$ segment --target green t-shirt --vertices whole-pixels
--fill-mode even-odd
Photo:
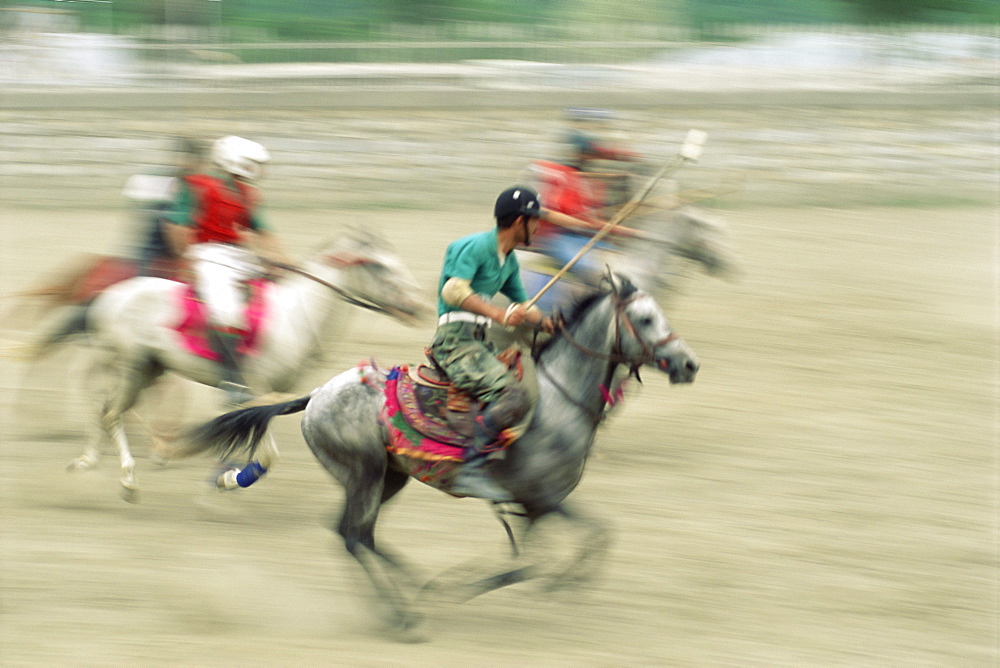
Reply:
[[[474,292],[489,301],[499,292],[515,302],[526,302],[528,298],[521,279],[519,264],[513,251],[508,254],[502,266],[498,254],[497,228],[490,231],[482,232],[468,236],[453,242],[447,248],[438,288],[438,316],[461,309],[446,303],[441,296],[441,290],[449,279],[455,277],[468,280]]]

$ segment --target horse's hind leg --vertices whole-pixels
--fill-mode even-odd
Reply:
[[[412,582],[416,582],[418,575],[415,570],[400,554],[380,546],[373,546],[374,552],[389,565]],[[403,489],[410,478],[408,474],[389,468],[386,472],[383,482],[383,488],[380,505],[385,503]]]
[[[390,611],[388,622],[389,627],[398,631],[406,631],[412,628],[418,623],[419,619],[410,609],[409,603],[391,573],[399,570],[399,562],[376,548],[374,540],[374,526],[377,515],[377,506],[373,511],[364,507],[369,504],[364,501],[358,503],[358,495],[348,491],[344,512],[336,530],[342,537],[347,551],[355,558],[365,571],[383,603],[387,605]],[[391,570],[380,568],[379,563],[390,566]]]
[[[135,404],[140,392],[154,382],[164,369],[150,359],[122,364],[119,369],[117,386],[111,394],[102,411],[101,424],[118,449],[120,462],[120,481],[122,498],[131,503],[138,502],[138,486],[135,475],[135,461],[132,455],[125,431],[124,415]]]
[[[419,622],[420,618],[411,608],[394,576],[406,572],[399,559],[376,547],[374,539],[374,529],[382,501],[394,495],[406,482],[399,479],[397,474],[387,475],[387,460],[383,452],[369,453],[355,452],[356,457],[350,464],[350,471],[346,471],[332,461],[326,453],[309,444],[318,457],[344,486],[345,503],[336,531],[343,539],[345,547],[366,572],[381,601],[389,608],[388,627],[398,633],[409,633]]]
[[[273,465],[277,462],[279,455],[277,444],[272,434],[268,432],[266,436],[264,446],[258,450],[258,458],[242,468],[227,468],[217,475],[216,484],[220,490],[232,490],[249,487],[263,477]]]

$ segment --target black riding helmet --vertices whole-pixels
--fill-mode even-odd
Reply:
[[[532,188],[525,186],[513,186],[503,191],[497,198],[494,209],[494,217],[498,219],[504,218],[513,214],[531,217],[541,217],[541,201],[537,192]]]

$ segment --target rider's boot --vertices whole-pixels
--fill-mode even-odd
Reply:
[[[219,389],[225,390],[228,405],[233,407],[238,406],[250,400],[253,396],[244,380],[240,367],[240,360],[241,356],[238,351],[239,337],[210,327],[208,333],[208,339],[213,349],[219,357],[218,362],[221,368],[223,381],[219,383]]]
[[[505,502],[514,500],[509,492],[499,485],[488,469],[488,455],[504,429],[513,427],[526,417],[531,405],[528,395],[520,386],[514,385],[503,389],[500,394],[475,420],[474,441],[465,454],[465,461],[451,488],[452,493],[463,496],[473,496],[497,502]]]
[[[499,436],[499,431],[489,428],[484,421],[485,415],[481,415],[475,419],[474,443],[467,448],[464,454],[465,460],[457,476],[450,487],[450,493],[459,496],[474,497],[496,502],[509,502],[514,500],[512,495],[499,484],[488,470],[489,447],[495,443]]]

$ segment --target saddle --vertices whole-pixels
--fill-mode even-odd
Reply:
[[[401,375],[396,384],[397,397],[402,411],[409,425],[425,436],[441,443],[464,448],[472,443],[475,417],[482,411],[483,403],[470,397],[467,393],[455,387],[436,363],[428,348],[425,352],[431,365],[421,364]],[[511,346],[497,355],[498,359],[509,368],[514,370],[519,382],[524,382],[524,363],[521,351],[515,346]]]
[[[206,334],[208,323],[208,314],[207,307],[199,298],[191,284],[184,284],[178,292],[179,303],[178,307],[181,317],[174,328],[181,337],[182,346],[189,352],[203,358],[218,361],[219,357],[208,341]],[[253,280],[248,283],[249,297],[245,309],[245,320],[248,327],[239,333],[241,338],[239,349],[241,355],[256,355],[267,316],[266,295],[273,283],[265,280]]]
[[[481,403],[454,387],[427,351],[430,365],[422,364],[415,367],[399,366],[392,368],[385,377],[384,391],[385,402],[379,418],[388,434],[387,451],[393,455],[399,468],[424,483],[449,493],[451,484],[464,462],[464,450],[473,443],[474,420],[483,407]],[[533,362],[529,355],[523,355],[517,346],[511,346],[497,356],[516,372],[519,381],[532,398],[538,397]],[[530,411],[520,424],[505,432],[496,449],[503,450],[526,430],[534,411]]]

